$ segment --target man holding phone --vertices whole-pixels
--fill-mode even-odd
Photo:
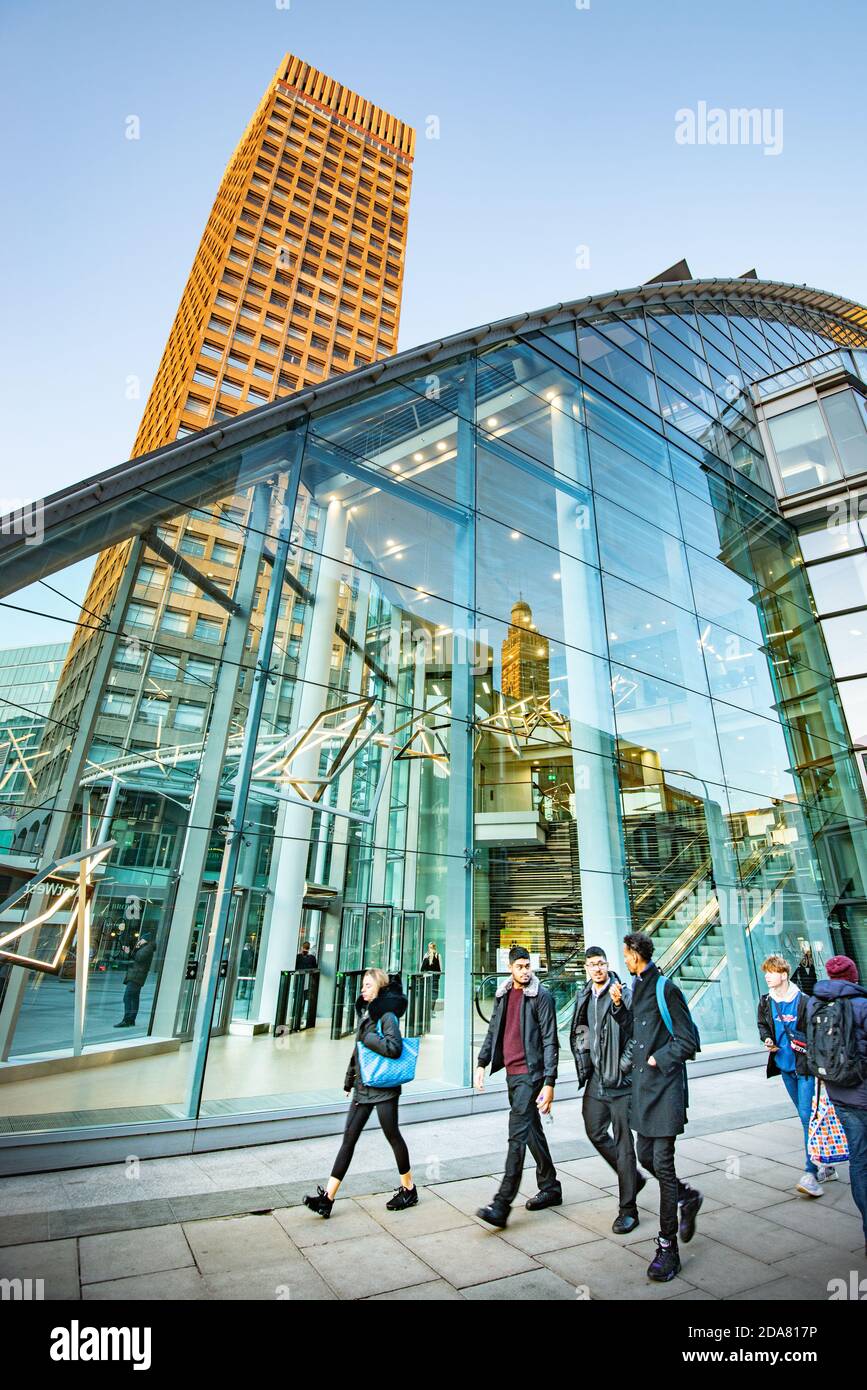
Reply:
[[[639,1225],[637,1195],[647,1180],[638,1170],[629,1118],[633,1044],[627,1016],[631,992],[610,969],[604,950],[590,945],[585,954],[586,987],[577,998],[570,1031],[570,1041],[580,1086],[585,1086],[582,1111],[586,1135],[598,1153],[618,1175],[619,1210],[612,1227],[614,1234],[627,1235]]]
[[[540,1116],[549,1114],[553,1103],[559,1048],[554,1000],[532,972],[529,953],[524,947],[513,946],[509,953],[510,975],[498,988],[488,1031],[478,1056],[475,1084],[480,1093],[484,1088],[485,1067],[491,1065],[492,1074],[505,1067],[510,1108],[508,1153],[502,1183],[492,1202],[476,1214],[493,1227],[505,1227],[522,1178],[525,1151],[528,1146],[536,1162],[539,1192],[525,1204],[531,1211],[562,1204],[562,1191],[544,1133]]]

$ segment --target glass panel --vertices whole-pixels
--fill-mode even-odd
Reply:
[[[782,478],[785,494],[793,495],[840,479],[841,473],[818,405],[808,404],[771,418],[768,424]]]
[[[840,681],[839,692],[848,725],[848,729],[853,743],[860,745],[867,745],[867,679]],[[864,663],[867,669],[867,658]]]
[[[613,660],[706,693],[707,680],[700,652],[700,635],[695,615],[666,602],[636,587],[604,574],[603,585],[610,654]]]
[[[828,424],[846,475],[851,476],[867,471],[867,402],[864,397],[851,391],[844,391],[822,397],[822,404]]]
[[[867,610],[861,610],[844,616],[823,619],[821,625],[835,673],[839,677],[853,676],[862,674],[865,666],[865,651],[867,651]]]
[[[809,581],[820,614],[856,607],[867,602],[867,554],[862,553],[811,566],[809,570]]]

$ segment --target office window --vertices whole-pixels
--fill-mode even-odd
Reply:
[[[220,621],[198,616],[196,621],[193,633],[194,639],[209,642],[218,642],[222,635],[222,625]]]
[[[204,556],[206,545],[206,537],[195,533],[188,532],[181,538],[179,549],[183,553],[195,556]]]
[[[186,633],[188,621],[188,615],[185,611],[167,608],[163,614],[160,623],[160,631],[182,635]]]
[[[137,716],[138,721],[148,724],[155,725],[166,722],[169,709],[169,700],[155,695],[144,695],[140,701]]]
[[[131,693],[123,691],[111,690],[105,690],[101,707],[101,714],[117,717],[128,717],[132,710],[133,698]]]
[[[133,601],[128,606],[126,617],[126,625],[141,628],[150,628],[154,620],[156,609],[155,605]]]
[[[839,479],[840,469],[818,404],[808,404],[771,418],[768,423],[786,495],[794,495]]]
[[[210,685],[213,681],[215,672],[215,662],[196,657],[188,657],[183,677],[189,682],[203,682]]]
[[[201,729],[204,724],[207,705],[203,703],[182,700],[178,703],[174,717],[174,725],[178,728],[193,730]]]

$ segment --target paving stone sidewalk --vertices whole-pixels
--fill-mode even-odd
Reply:
[[[657,1228],[656,1184],[651,1181],[639,1199],[641,1226],[625,1239],[610,1230],[617,1209],[614,1176],[582,1136],[579,1101],[560,1102],[549,1137],[564,1189],[564,1206],[533,1214],[517,1203],[506,1231],[496,1232],[475,1218],[475,1210],[494,1194],[505,1150],[506,1114],[497,1112],[406,1127],[420,1192],[418,1207],[394,1214],[384,1208],[397,1179],[383,1164],[390,1152],[380,1131],[366,1132],[330,1220],[316,1217],[301,1205],[302,1195],[326,1174],[338,1142],[332,1137],[53,1173],[0,1179],[0,1279],[44,1279],[44,1297],[53,1300],[363,1300],[573,1300],[828,1300],[830,1280],[867,1276],[863,1235],[844,1167],[819,1200],[803,1199],[793,1191],[801,1171],[802,1139],[799,1121],[755,1070],[699,1079],[693,1086],[695,1119],[678,1145],[678,1172],[706,1195],[694,1241],[682,1248],[683,1274],[667,1285],[654,1285],[645,1278]],[[524,1195],[535,1192],[532,1166],[525,1171]]]

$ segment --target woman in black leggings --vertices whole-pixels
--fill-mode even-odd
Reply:
[[[304,1205],[325,1218],[330,1216],[338,1189],[349,1167],[357,1141],[375,1106],[382,1129],[392,1148],[402,1184],[386,1205],[388,1210],[399,1211],[418,1204],[418,1194],[413,1181],[407,1147],[398,1125],[398,1109],[401,1086],[377,1087],[368,1085],[362,1080],[357,1058],[357,1044],[361,1042],[372,1051],[391,1058],[397,1058],[403,1049],[398,1020],[407,1010],[407,999],[382,969],[369,969],[364,974],[361,995],[355,1004],[358,1021],[356,1043],[343,1085],[347,1095],[353,1091],[342,1142],[326,1188],[318,1187],[316,1196],[304,1196]]]

